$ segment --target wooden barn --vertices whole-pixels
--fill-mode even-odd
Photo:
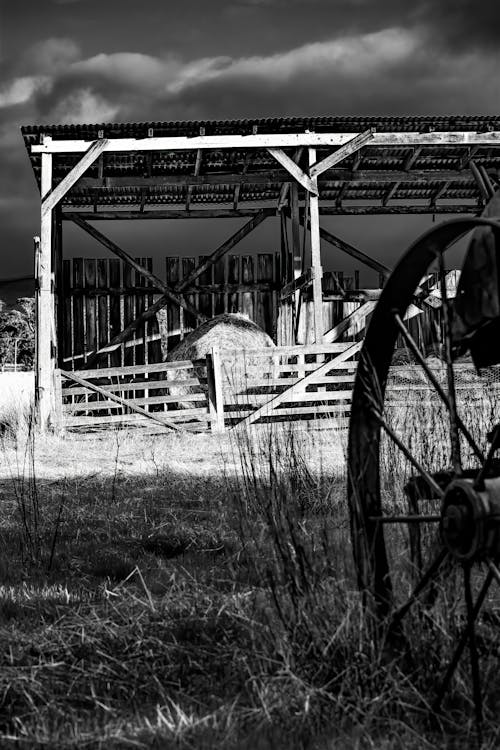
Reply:
[[[358,276],[348,280],[338,273],[323,273],[321,241],[331,254],[346,253],[385,279],[391,270],[365,250],[353,246],[321,225],[321,216],[393,214],[477,214],[482,208],[481,174],[497,174],[500,167],[500,117],[338,117],[87,125],[26,126],[21,129],[41,195],[41,230],[35,241],[38,328],[36,360],[36,401],[41,428],[63,423],[69,427],[134,420],[152,420],[163,427],[197,424],[223,430],[226,424],[257,421],[267,416],[303,416],[346,412],[360,343],[356,338],[375,304],[380,290],[359,288]],[[105,221],[189,220],[239,218],[242,225],[216,248],[199,257],[166,257],[164,276],[153,272],[151,257],[137,258],[106,235]],[[221,313],[244,312],[272,337],[277,347],[264,351],[211,351],[204,362],[164,362],[165,351],[196,326]],[[109,258],[65,258],[63,227],[71,221],[109,251]],[[271,216],[279,218],[275,251],[244,257],[234,251],[239,243]],[[262,358],[259,379],[242,387],[245,357]],[[179,408],[171,383],[187,385],[192,408]],[[221,371],[224,367],[236,384],[232,390],[222,386]]]

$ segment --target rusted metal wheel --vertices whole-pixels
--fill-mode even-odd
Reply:
[[[479,665],[474,626],[482,606],[491,596],[490,585],[495,578],[500,582],[500,462],[493,456],[500,444],[500,393],[492,380],[492,369],[478,375],[471,363],[452,359],[451,308],[445,268],[460,268],[463,252],[458,241],[476,227],[491,227],[496,244],[500,248],[500,222],[483,218],[467,218],[446,222],[426,233],[408,249],[389,278],[370,321],[360,356],[353,394],[348,447],[348,486],[353,550],[359,586],[379,619],[395,632],[419,600],[432,598],[439,589],[439,577],[453,569],[460,574],[465,624],[436,699],[439,705],[466,646],[470,650],[473,693],[478,727],[482,717]],[[441,303],[437,356],[431,357],[416,340],[406,319],[416,299],[425,304],[429,274],[434,274]],[[407,372],[408,389],[402,388]]]

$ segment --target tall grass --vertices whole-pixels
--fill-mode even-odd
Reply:
[[[471,747],[474,737],[467,663],[459,670],[444,718],[433,718],[428,709],[463,622],[463,614],[444,580],[438,606],[417,608],[405,627],[408,645],[403,654],[372,640],[373,629],[356,588],[349,539],[343,455],[345,434],[271,425],[221,437],[200,435],[146,437],[136,433],[89,438],[35,438],[32,448],[4,440],[4,458],[12,467],[2,480],[1,560],[16,561],[0,591],[0,747],[78,747],[377,748]],[[59,492],[66,498],[50,573],[17,556],[24,530],[14,496],[25,456],[35,481],[41,522]],[[496,747],[494,703],[500,685],[495,668],[496,619],[479,623],[488,706],[487,747]],[[49,558],[51,537],[40,535],[41,561]]]

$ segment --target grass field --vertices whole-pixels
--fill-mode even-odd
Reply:
[[[345,491],[345,433],[332,431],[258,427],[242,435],[146,435],[140,432],[35,437],[26,430],[4,434],[0,447],[0,747],[81,748],[376,748],[473,747],[474,730],[466,660],[455,681],[444,718],[431,718],[428,708],[462,622],[454,603],[432,612],[417,612],[408,625],[411,646],[402,657],[378,646],[356,588],[351,555]],[[494,711],[500,686],[496,661],[498,623],[494,621],[482,629],[483,681],[487,688],[486,748],[499,746]]]

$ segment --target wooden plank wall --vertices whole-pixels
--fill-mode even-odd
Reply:
[[[63,331],[59,333],[61,348],[60,367],[69,370],[81,368],[95,349],[104,345],[153,302],[157,294],[143,276],[118,259],[64,259],[62,304],[64,309]],[[279,267],[279,255],[270,253],[261,253],[254,256],[228,255],[206,270],[195,282],[196,292],[186,294],[186,299],[209,317],[225,312],[243,312],[259,324],[271,337],[276,338]],[[98,368],[140,365],[162,361],[161,339],[157,320],[155,315],[136,331],[129,341],[99,359]],[[173,303],[166,306],[169,351],[197,325],[194,317]],[[166,278],[168,283],[176,285],[206,257],[193,258],[167,257],[166,262]],[[153,270],[152,258],[142,257],[135,260],[149,270]]]
[[[118,259],[75,258],[63,260],[63,305],[64,311],[63,330],[59,334],[61,345],[61,367],[68,369],[82,368],[91,353],[104,345],[153,301],[151,285],[141,275]],[[160,337],[157,322],[154,317],[138,329],[130,340],[100,359],[99,367],[115,367],[161,361]],[[144,266],[152,271],[152,258],[135,258]]]
[[[278,346],[308,345],[315,342],[314,325],[313,302],[310,288],[303,292],[298,311],[298,321],[297,319],[291,297],[280,304],[278,318],[278,335],[277,342]],[[348,302],[323,300],[323,319],[325,332],[329,330],[360,306],[361,302]],[[338,293],[338,287],[334,279],[336,275],[346,290],[359,289],[359,271],[355,271],[353,276],[347,276],[341,271],[336,272],[324,272],[322,283],[323,294],[327,296],[332,293]],[[365,328],[360,325],[353,331],[342,337],[342,341],[357,341]],[[296,342],[294,338],[294,331],[296,335]]]
[[[209,317],[224,313],[242,313],[247,315],[259,325],[272,339],[276,338],[279,273],[279,255],[270,253],[260,253],[255,255],[226,255],[200,275],[195,283],[196,292],[184,295],[188,301]],[[168,325],[168,350],[172,349],[184,338],[187,333],[197,327],[194,318],[172,302],[166,306]],[[192,269],[205,260],[206,256],[196,258],[166,257],[166,275],[167,283],[175,285],[190,273]]]

